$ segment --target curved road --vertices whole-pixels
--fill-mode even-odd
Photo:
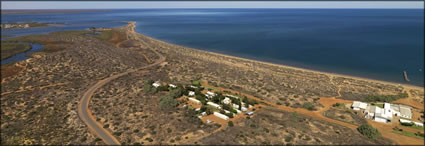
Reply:
[[[88,107],[91,98],[95,91],[104,85],[111,81],[115,79],[133,72],[139,71],[140,70],[145,69],[158,65],[163,62],[165,61],[165,57],[154,50],[150,49],[161,58],[154,62],[156,63],[147,65],[137,69],[131,69],[125,72],[119,74],[113,75],[109,77],[99,81],[88,89],[81,97],[78,107],[77,111],[80,118],[88,127],[88,128],[104,141],[107,145],[120,145],[120,142],[109,132],[105,129],[103,128],[102,124],[96,121],[89,108]],[[137,32],[134,31],[135,26],[135,22],[130,22],[127,29],[129,33],[128,33],[127,37],[131,38],[140,42],[142,41],[138,36]]]

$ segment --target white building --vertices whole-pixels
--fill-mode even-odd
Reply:
[[[173,84],[169,84],[170,87],[174,88],[178,87],[177,86]]]
[[[195,92],[193,91],[189,91],[188,96],[195,96]]]
[[[246,107],[241,107],[241,109],[244,113],[245,112],[248,110]]]
[[[231,97],[238,99],[239,99],[239,97],[234,95],[228,94],[226,94],[226,96]]]
[[[156,88],[162,85],[161,84],[159,81],[157,81],[153,83],[152,86],[156,87]]]
[[[358,101],[354,101],[352,105],[353,110],[366,110],[368,104],[363,102]]]
[[[241,111],[237,109],[235,109],[239,115],[241,112]]]
[[[229,119],[229,117],[218,112],[214,112],[214,115],[222,119],[227,120]]]
[[[200,104],[202,103],[198,100],[194,98],[188,98],[189,100],[195,103]]]
[[[212,96],[216,96],[216,94],[212,92],[208,91],[207,92],[206,94]]]
[[[392,120],[392,113],[390,109],[383,109],[376,106],[367,106],[366,110],[365,111],[366,114],[365,117],[371,118],[376,121],[379,122],[391,122]]]
[[[219,109],[221,109],[221,106],[215,103],[211,102],[207,102],[207,104]]]
[[[232,104],[233,108],[238,109],[239,109],[239,105],[235,104]]]
[[[231,102],[230,98],[225,97],[224,101],[223,99],[222,102],[222,103],[226,104],[230,104]]]
[[[198,87],[191,85],[188,87],[194,88],[194,89],[198,88]]]

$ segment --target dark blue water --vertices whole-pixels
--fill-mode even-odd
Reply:
[[[23,53],[21,53],[6,59],[1,61],[1,64],[6,64],[19,61],[28,59],[30,57],[26,56],[36,52],[41,51],[44,47],[43,45],[30,43],[30,44],[32,48],[29,50]]]
[[[136,31],[155,38],[180,45],[237,56],[316,70],[345,74],[381,80],[404,83],[402,72],[407,71],[411,84],[424,86],[424,9],[418,9],[140,9],[138,10],[117,10],[102,12],[49,14],[37,14],[25,15],[21,14],[9,15],[2,15],[2,22],[31,21],[54,23],[66,23],[65,27],[52,27],[3,31],[1,35],[13,34],[22,35],[64,30],[84,29],[91,26],[100,27],[117,27],[125,24],[120,21],[137,21]]]

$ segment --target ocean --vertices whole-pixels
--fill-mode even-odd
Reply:
[[[136,21],[136,31],[154,38],[171,43],[188,47],[246,58],[303,68],[380,80],[415,85],[424,86],[424,9],[122,9],[107,11],[71,13],[31,14],[12,14],[2,15],[2,23],[9,22],[15,22],[32,21],[50,23],[65,23],[63,27],[52,27],[6,30],[2,30],[2,35],[13,35],[18,36],[45,33],[64,30],[72,30],[85,29],[89,27],[117,27],[124,26],[126,21]],[[403,71],[407,71],[410,82],[404,82]]]

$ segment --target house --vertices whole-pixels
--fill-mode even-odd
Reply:
[[[376,113],[374,119],[375,121],[380,122],[386,123],[387,122],[391,122],[392,118],[392,115],[391,117],[387,116],[387,113],[386,115],[384,111],[383,113]]]
[[[358,101],[354,101],[352,105],[353,110],[358,110],[356,111],[361,110],[366,110],[367,104],[367,103],[362,102]]]
[[[229,98],[225,97],[226,98],[222,100],[222,103],[226,104],[230,104],[231,102],[231,100]]]
[[[193,91],[189,91],[188,96],[195,96],[195,92]]]
[[[174,88],[178,87],[177,86],[173,84],[169,84],[170,87]]]
[[[209,120],[206,120],[207,125],[208,124],[211,123],[211,120],[207,119]]]
[[[226,110],[223,111],[226,113],[230,113],[230,111]]]
[[[198,100],[194,98],[188,98],[189,100],[195,103],[200,104],[202,103]]]
[[[228,97],[232,97],[238,99],[239,99],[239,97],[234,95],[228,94],[225,95]]]
[[[202,112],[201,114],[202,116],[206,116],[206,112]]]
[[[225,115],[218,112],[214,112],[214,115],[222,119],[227,120],[229,119],[229,117]]]
[[[365,116],[367,118],[371,118],[376,121],[379,122],[391,122],[392,120],[392,113],[390,109],[383,109],[376,106],[367,106],[365,112],[366,113]]]
[[[159,81],[157,81],[153,83],[152,86],[156,87],[156,88],[162,85],[161,84]]]
[[[215,103],[211,102],[207,102],[207,104],[219,109],[221,109],[221,106]]]
[[[241,112],[241,111],[237,109],[235,109],[239,115]]]
[[[238,109],[239,109],[239,105],[235,104],[232,104],[233,108]]]
[[[248,110],[246,107],[241,107],[241,109],[244,113],[245,112]]]
[[[411,119],[412,117],[412,113],[410,108],[409,107],[400,105],[400,116],[406,118]]]
[[[198,87],[191,85],[188,87],[194,88],[194,89],[198,88]]]
[[[208,91],[207,92],[206,94],[210,96],[216,96],[216,94],[212,92]]]

